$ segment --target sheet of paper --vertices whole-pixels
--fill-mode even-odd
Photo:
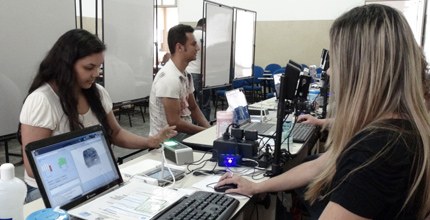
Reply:
[[[192,187],[196,188],[200,190],[212,192],[214,192],[214,187],[219,180],[221,176],[222,175],[211,175],[209,176],[208,176],[202,180],[193,184]]]
[[[68,211],[69,214],[87,220],[97,220],[101,219],[105,220],[110,219],[116,220],[127,219],[138,219],[143,220],[150,219],[162,210],[179,199],[186,194],[176,190],[150,185],[135,181],[136,182],[131,182],[109,193],[90,202],[72,210]]]

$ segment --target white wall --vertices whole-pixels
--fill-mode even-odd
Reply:
[[[214,0],[211,2],[215,2],[229,6],[233,6],[255,11],[257,12],[257,20],[262,21],[311,20],[333,20],[348,10],[356,6],[364,5],[365,0]],[[203,16],[203,0],[178,0],[179,22],[185,22],[196,21]]]

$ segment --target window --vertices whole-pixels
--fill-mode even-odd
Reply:
[[[164,55],[169,52],[168,44],[167,42],[168,30],[172,27],[178,24],[178,10],[176,6],[176,0],[159,0],[157,1],[165,4],[172,3],[167,5],[158,5],[157,10],[157,14],[156,25],[154,25],[154,39],[156,40],[158,48],[158,53],[156,57],[158,56],[158,62],[161,63]]]

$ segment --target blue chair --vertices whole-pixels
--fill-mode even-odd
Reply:
[[[305,64],[301,64],[301,68],[302,72],[305,68],[309,69],[309,67]]]
[[[265,68],[264,70],[268,71],[273,74],[275,71],[282,68],[279,64],[273,63],[269,64],[265,67]]]
[[[264,70],[261,66],[255,65],[253,69],[253,74],[252,83],[246,83],[248,84],[243,86],[245,93],[251,93],[252,99],[255,103],[257,95],[258,96],[260,100],[263,96],[264,97],[262,93],[263,90],[261,85],[262,83],[261,79],[258,79],[264,77]]]
[[[220,104],[221,106],[221,110],[225,110],[226,100],[225,92],[231,87],[229,86],[225,86],[227,87],[223,87],[217,88],[212,90],[213,94],[212,93],[213,98],[212,98],[214,109],[214,118],[216,118],[216,113],[219,106]]]

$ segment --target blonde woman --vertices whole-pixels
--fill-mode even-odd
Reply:
[[[217,185],[232,183],[238,184],[237,189],[231,189],[226,192],[251,195],[259,193],[280,191],[292,189],[307,185],[306,199],[313,204],[328,199],[319,219],[423,219],[430,213],[430,131],[430,121],[424,98],[424,77],[426,66],[421,50],[416,42],[405,18],[397,11],[389,7],[375,4],[355,8],[335,20],[330,31],[331,91],[334,95],[330,104],[336,110],[329,115],[333,118],[327,143],[328,150],[317,159],[302,164],[276,177],[260,183],[254,183],[236,175],[224,175]]]

